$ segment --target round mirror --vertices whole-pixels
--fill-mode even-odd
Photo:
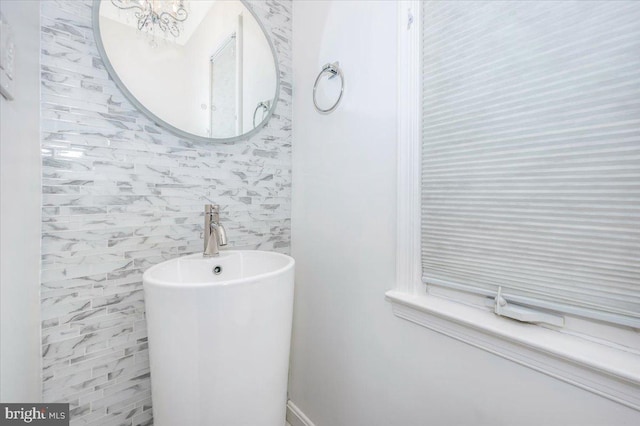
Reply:
[[[112,78],[134,106],[160,125],[183,137],[209,141],[225,141],[236,140],[256,132],[267,122],[274,110],[279,89],[278,66],[274,47],[254,12],[242,0],[94,0],[93,25],[97,45],[105,65]]]

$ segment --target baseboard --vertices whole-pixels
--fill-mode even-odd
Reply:
[[[291,400],[287,400],[287,409],[286,418],[288,422],[291,426],[316,426]]]

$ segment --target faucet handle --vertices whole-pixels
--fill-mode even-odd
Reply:
[[[220,209],[218,204],[205,204],[205,217],[210,219],[211,221],[218,222],[219,220],[219,211]]]

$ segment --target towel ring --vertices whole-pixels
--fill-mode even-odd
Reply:
[[[318,75],[315,81],[313,89],[313,100],[314,106],[318,112],[325,114],[330,113],[335,110],[339,103],[343,95],[344,89],[344,79],[343,74],[339,66],[339,62],[332,63],[328,63],[323,66],[321,71]],[[330,108],[324,109],[318,106],[316,98],[316,92],[319,82],[324,73],[330,74],[329,79],[333,79],[336,75],[340,77],[341,82],[341,86],[340,93],[336,101]]]
[[[269,110],[271,106],[271,101],[267,100],[268,101],[263,101],[258,103],[254,111],[252,123],[254,129],[257,125],[256,122],[256,118],[258,111],[262,110],[263,114],[263,118],[261,119],[260,124],[264,119],[265,115]]]

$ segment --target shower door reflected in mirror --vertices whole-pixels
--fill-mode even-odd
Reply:
[[[242,64],[241,57],[237,52],[242,49],[240,45],[242,38],[240,34],[241,25],[238,30],[225,39],[212,56],[210,62],[210,138],[220,138],[232,133],[242,134]]]

